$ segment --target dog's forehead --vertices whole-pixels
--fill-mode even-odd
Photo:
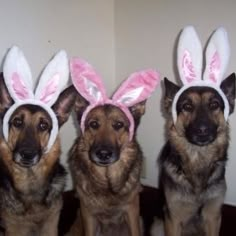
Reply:
[[[36,115],[40,117],[42,117],[42,116],[47,119],[51,121],[51,119],[48,113],[41,107],[36,105],[27,104],[25,105],[19,106],[14,112],[11,117],[13,117],[17,115],[22,115],[26,114],[31,115]]]
[[[88,113],[87,120],[94,118],[101,119],[122,119],[127,121],[128,123],[128,119],[124,113],[121,109],[113,105],[109,104],[105,104],[105,105],[98,106],[94,108]]]
[[[178,100],[178,103],[180,103],[185,100],[189,100],[189,99],[196,102],[204,101],[208,101],[208,100],[213,98],[219,100],[223,105],[223,100],[220,95],[214,88],[201,86],[197,86],[195,87],[191,87],[185,90],[180,96]]]

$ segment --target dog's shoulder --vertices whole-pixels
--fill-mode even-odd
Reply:
[[[170,142],[171,141],[167,141],[165,145],[163,147],[160,153],[159,160],[159,162],[162,168],[165,164],[169,164],[173,166],[179,171],[182,169],[182,160],[181,156],[175,148]]]
[[[10,173],[8,169],[2,160],[0,156],[0,188],[3,192],[4,189],[4,191],[8,191],[13,185],[13,181]]]

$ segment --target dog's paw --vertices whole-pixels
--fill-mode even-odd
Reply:
[[[153,236],[165,236],[164,232],[164,228],[163,221],[159,219],[155,218],[155,219],[150,230],[150,235]]]

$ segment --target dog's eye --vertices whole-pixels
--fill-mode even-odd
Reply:
[[[41,121],[38,126],[38,129],[41,131],[45,131],[49,129],[49,124],[47,122],[43,121]]]
[[[113,128],[116,130],[118,130],[124,127],[124,123],[119,121],[117,123],[116,121],[113,125]]]
[[[210,110],[215,110],[219,108],[219,106],[220,106],[218,101],[214,101],[210,103],[209,106]]]
[[[91,121],[89,124],[89,126],[93,129],[98,129],[99,127],[99,123],[96,121]]]
[[[184,103],[182,107],[183,109],[183,110],[188,112],[192,112],[194,108],[192,104],[190,103],[185,103],[185,105]]]
[[[13,119],[12,124],[17,128],[19,128],[23,126],[23,120],[21,118],[17,117]]]

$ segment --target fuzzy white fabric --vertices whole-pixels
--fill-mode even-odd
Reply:
[[[15,103],[9,108],[5,115],[3,119],[3,135],[6,141],[8,140],[9,132],[9,121],[12,115],[17,108],[23,105],[29,104],[38,106],[42,108],[47,112],[51,119],[52,123],[52,128],[47,146],[45,148],[45,152],[48,152],[53,145],[57,137],[59,128],[57,118],[54,112],[50,107],[54,104],[63,88],[65,87],[68,81],[69,77],[69,67],[68,60],[66,52],[62,50],[56,54],[54,58],[50,61],[41,75],[35,94],[33,90],[33,85],[31,71],[22,51],[17,47],[13,46],[9,51],[6,57],[3,67],[4,80],[10,95],[13,99]]]
[[[202,65],[203,67],[202,59],[203,55],[202,51],[202,47],[199,39],[195,30],[192,26],[186,26],[183,30],[179,38],[178,46],[177,51],[177,64],[180,78],[183,83],[183,87],[178,91],[174,98],[172,105],[172,116],[174,123],[177,121],[177,110],[176,106],[179,98],[183,92],[192,87],[200,87],[198,86],[208,87],[212,88],[216,90],[223,100],[224,104],[224,117],[227,121],[229,114],[229,103],[223,91],[221,90],[220,85],[223,79],[228,65],[230,54],[230,50],[228,38],[227,33],[224,28],[218,28],[213,34],[207,46],[206,51],[206,65],[202,80]]]

